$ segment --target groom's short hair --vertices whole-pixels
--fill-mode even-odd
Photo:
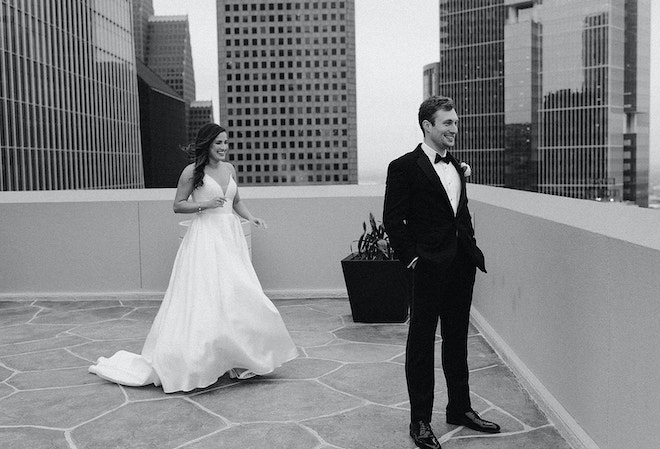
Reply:
[[[434,125],[436,111],[441,109],[447,111],[454,109],[454,102],[452,98],[444,96],[432,96],[422,102],[419,109],[418,116],[419,125],[424,134],[424,129],[422,125],[423,121],[427,120]]]

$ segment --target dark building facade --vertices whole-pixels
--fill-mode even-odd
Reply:
[[[150,16],[148,20],[148,28],[145,61],[146,65],[162,79],[175,91],[181,96],[188,105],[195,100],[195,84],[191,44],[190,39],[189,24],[187,16]]]
[[[189,163],[188,158],[182,149],[187,144],[186,109],[184,100],[170,87],[138,59],[137,64],[138,85],[140,109],[140,126],[145,188],[176,188],[179,176],[184,167]]]
[[[308,184],[357,184],[357,145],[355,55],[355,21],[354,0],[314,2],[285,0],[217,0],[220,123],[228,127],[232,148],[230,158],[236,167],[240,183],[251,185]]]
[[[199,129],[206,124],[214,122],[214,115],[212,101],[195,101],[190,104],[188,131],[188,139],[190,142],[194,142],[196,138]]]
[[[0,191],[135,188],[143,187],[142,162],[140,147],[138,98],[131,20],[131,2],[127,0],[109,0],[99,3],[76,0],[68,0],[66,8],[57,2],[28,2],[12,0],[0,0]]]
[[[473,166],[473,182],[580,198],[629,201],[645,207],[648,203],[648,152],[650,2],[646,0],[586,0],[566,6],[566,2],[557,0],[440,0],[441,42],[437,92],[455,98],[462,123],[456,152]]]

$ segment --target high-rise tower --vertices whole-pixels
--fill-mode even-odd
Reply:
[[[564,0],[487,0],[476,3],[471,0],[440,0],[441,41],[438,92],[455,98],[462,124],[456,150],[460,157],[473,165],[473,182],[574,197],[631,201],[643,207],[648,203],[648,147],[650,8],[650,0],[588,0],[571,3],[570,9]]]
[[[195,84],[191,44],[190,39],[189,24],[187,16],[150,16],[149,21],[146,51],[146,65],[180,95],[188,106],[195,99]]]
[[[214,121],[213,105],[211,101],[196,101],[191,103],[189,114],[188,137],[189,142],[194,142],[200,128],[205,125]]]
[[[80,0],[69,0],[65,8],[57,2],[25,2],[2,0],[0,4],[0,156],[0,191],[108,188],[138,188],[144,186],[141,161],[137,80],[132,32],[132,10],[130,0],[109,0],[97,3]]]
[[[146,62],[146,48],[149,22],[149,18],[154,15],[153,0],[132,0],[133,10],[133,26],[136,58],[142,62]]]
[[[247,184],[342,184],[357,183],[357,150],[354,0],[312,1],[272,0],[217,0],[220,123],[228,127],[231,147],[230,158],[236,166],[240,183]]]

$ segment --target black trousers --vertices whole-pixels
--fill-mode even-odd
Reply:
[[[447,270],[442,270],[431,262],[419,259],[413,273],[413,290],[405,366],[408,390],[411,406],[411,422],[422,420],[430,423],[433,408],[435,377],[434,366],[434,347],[437,324],[440,318],[442,342],[442,365],[448,389],[447,413],[463,413],[471,408],[469,386],[469,372],[467,364],[467,337],[469,325],[469,316],[476,271],[474,264],[460,249],[457,255]]]

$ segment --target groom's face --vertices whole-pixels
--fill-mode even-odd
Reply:
[[[435,121],[433,124],[430,122],[426,122],[425,127],[427,136],[437,149],[454,147],[456,135],[458,131],[458,117],[456,111],[453,109],[449,111],[438,109],[434,115]]]

